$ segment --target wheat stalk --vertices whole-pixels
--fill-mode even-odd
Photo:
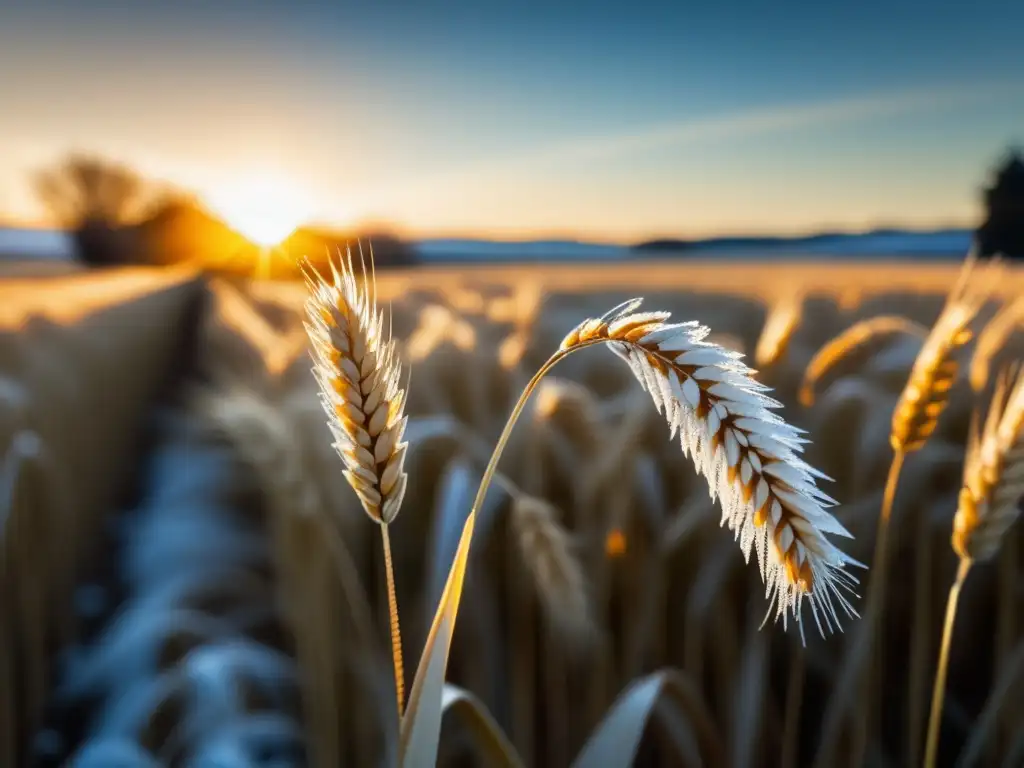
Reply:
[[[960,592],[974,561],[989,561],[996,553],[1008,530],[1021,515],[1021,504],[1024,499],[1024,370],[1018,369],[1012,384],[1009,372],[1000,379],[983,428],[979,431],[977,414],[973,421],[965,466],[963,483],[954,520],[951,543],[961,562],[949,594],[932,699],[926,745],[925,767],[933,768],[936,762],[950,646]]]
[[[306,303],[307,329],[314,361],[313,373],[319,385],[321,402],[328,417],[328,424],[335,441],[333,445],[346,467],[345,477],[358,496],[367,515],[379,525],[384,554],[398,713],[401,719],[404,699],[404,679],[400,630],[388,525],[398,516],[408,481],[403,467],[407,444],[401,441],[408,417],[403,415],[406,393],[400,386],[401,364],[389,329],[385,333],[383,312],[378,312],[372,261],[369,272],[362,258],[362,285],[356,280],[350,247],[339,268],[332,259],[330,283],[306,260],[305,271],[309,293]]]
[[[881,665],[880,654],[866,653],[878,645],[878,634],[884,609],[884,598],[888,566],[888,538],[891,516],[900,475],[907,456],[923,447],[934,431],[947,405],[959,368],[955,355],[971,338],[970,324],[990,295],[999,271],[994,262],[981,279],[973,280],[976,257],[972,251],[967,257],[957,280],[913,364],[907,382],[900,395],[891,419],[890,439],[893,455],[888,474],[878,523],[872,564],[873,574],[867,597],[868,615],[859,642],[868,644],[865,649],[855,649],[849,656],[851,665],[870,655],[868,690],[861,698],[852,751],[852,764],[859,764],[866,745],[870,713]]]
[[[707,478],[712,499],[721,497],[723,519],[739,541],[746,560],[755,551],[772,612],[785,623],[788,609],[799,624],[805,598],[809,604],[821,634],[839,627],[836,603],[851,617],[857,614],[842,591],[851,592],[856,580],[844,567],[859,564],[831,543],[826,535],[851,536],[826,508],[836,503],[815,486],[815,478],[828,479],[801,459],[803,433],[770,411],[781,404],[765,395],[768,388],[749,377],[752,371],[739,361],[742,355],[704,341],[710,331],[696,322],[669,324],[667,312],[636,312],[641,301],[633,299],[600,318],[586,320],[564,338],[560,350],[567,352],[596,343],[605,343],[630,366],[643,388],[650,394],[659,413],[664,412],[674,438],[678,432],[684,455],[691,457],[698,472]]]
[[[512,431],[529,398],[543,377],[564,358],[592,345],[606,344],[628,363],[640,383],[669,422],[673,439],[678,433],[684,454],[692,459],[698,472],[707,478],[712,499],[722,498],[722,524],[729,524],[747,561],[755,551],[769,602],[765,622],[774,612],[785,628],[790,611],[803,637],[802,608],[806,600],[821,634],[841,627],[836,604],[849,616],[858,615],[843,592],[852,593],[856,578],[844,569],[849,565],[862,565],[833,545],[826,535],[852,536],[826,508],[836,503],[816,487],[814,480],[826,477],[799,458],[804,440],[800,431],[770,411],[781,404],[763,394],[769,389],[750,378],[752,371],[740,362],[742,355],[705,341],[710,331],[695,321],[669,324],[667,312],[636,312],[643,300],[633,298],[598,318],[586,319],[564,338],[559,348],[531,378],[515,404],[485,470],[468,520],[474,521]]]
[[[571,637],[583,638],[592,628],[582,567],[572,549],[569,534],[559,522],[557,510],[547,501],[531,495],[522,494],[515,497],[511,510],[511,523],[521,554],[534,581],[540,600],[549,620],[564,629]]]

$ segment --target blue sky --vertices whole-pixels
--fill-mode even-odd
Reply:
[[[974,3],[590,3],[406,2],[349,3],[187,2],[55,3],[0,2],[0,103],[9,117],[0,127],[0,213],[30,221],[42,216],[27,183],[28,173],[70,149],[94,150],[129,162],[146,172],[213,195],[237,179],[272,176],[307,201],[306,216],[340,223],[367,218],[392,220],[411,234],[480,234],[502,237],[567,235],[619,241],[654,236],[970,223],[978,216],[978,189],[1008,143],[1024,140],[1024,57],[1019,53],[1024,4],[984,0]]]

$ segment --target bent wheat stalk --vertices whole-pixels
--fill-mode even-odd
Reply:
[[[1021,503],[1024,498],[1024,372],[1019,369],[1011,386],[1009,373],[1001,378],[980,436],[977,417],[973,422],[964,473],[964,480],[954,521],[951,544],[960,559],[957,576],[949,595],[933,692],[926,744],[925,768],[935,768],[949,654],[959,594],[974,561],[989,561],[998,551],[1001,542],[1009,529],[1021,514]]]
[[[803,634],[802,607],[808,603],[821,634],[841,628],[837,606],[850,617],[858,615],[844,593],[854,594],[855,577],[844,569],[849,565],[862,565],[836,548],[827,535],[852,536],[826,508],[836,503],[815,486],[815,479],[826,477],[799,458],[804,440],[800,431],[771,412],[781,404],[765,395],[768,388],[750,378],[752,371],[739,361],[742,355],[704,341],[710,331],[696,322],[668,323],[668,312],[636,312],[642,300],[635,299],[618,306],[600,318],[587,319],[567,335],[560,346],[526,386],[509,419],[484,474],[473,508],[478,510],[507,440],[532,391],[548,371],[567,356],[592,345],[606,345],[628,364],[670,426],[673,439],[678,434],[684,454],[691,458],[698,472],[708,480],[710,497],[722,499],[722,522],[734,532],[746,560],[755,551],[770,606],[765,621],[772,613],[786,625],[790,612]]]
[[[406,394],[400,385],[401,366],[390,330],[385,333],[383,313],[377,309],[371,252],[370,274],[362,261],[362,287],[357,280],[353,268],[351,248],[339,268],[331,261],[332,281],[326,281],[307,260],[304,266],[310,294],[306,303],[306,327],[314,360],[313,373],[319,385],[321,400],[334,441],[333,445],[346,466],[345,477],[358,496],[367,515],[380,526],[387,587],[398,714],[401,719],[404,699],[404,678],[401,637],[388,525],[397,517],[408,483],[403,463],[408,445],[401,441],[408,417],[403,415]]]

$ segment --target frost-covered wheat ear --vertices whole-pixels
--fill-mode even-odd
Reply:
[[[697,471],[708,479],[711,498],[721,497],[723,521],[734,532],[747,562],[755,550],[772,612],[786,624],[788,610],[799,624],[804,599],[808,600],[820,633],[840,628],[836,603],[849,617],[858,615],[844,593],[852,594],[857,579],[844,569],[849,565],[863,566],[839,550],[825,535],[852,536],[826,508],[836,503],[816,487],[815,478],[827,478],[798,457],[804,443],[801,430],[789,425],[770,410],[781,404],[763,394],[769,389],[750,378],[754,372],[741,362],[742,355],[705,341],[710,330],[695,322],[669,324],[666,312],[636,312],[642,300],[634,299],[595,319],[588,319],[567,335],[561,345],[562,351],[603,342],[628,363],[643,388],[649,392],[659,413],[664,412],[674,437],[678,432],[684,455],[691,456]]]
[[[982,561],[991,559],[996,553],[1005,534],[1021,514],[1021,504],[1024,500],[1024,370],[1018,369],[1013,380],[1008,374],[1001,379],[980,435],[974,422],[964,470],[964,480],[954,521],[952,545],[962,559]]]
[[[306,307],[308,332],[314,363],[313,371],[320,388],[320,396],[334,440],[334,446],[346,466],[345,477],[358,495],[367,514],[378,523],[388,524],[397,516],[406,490],[407,477],[403,467],[407,445],[402,439],[407,420],[403,413],[406,395],[400,385],[401,365],[389,329],[385,330],[383,313],[377,310],[373,279],[368,277],[364,263],[362,281],[356,280],[350,249],[339,268],[332,259],[330,283],[307,264],[306,272],[309,291]]]

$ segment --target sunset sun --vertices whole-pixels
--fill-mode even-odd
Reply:
[[[298,227],[307,222],[312,210],[311,201],[297,185],[282,177],[269,174],[256,174],[241,177],[211,191],[207,201],[212,209],[225,220],[229,226],[254,243],[265,248],[276,246],[284,240]]]

